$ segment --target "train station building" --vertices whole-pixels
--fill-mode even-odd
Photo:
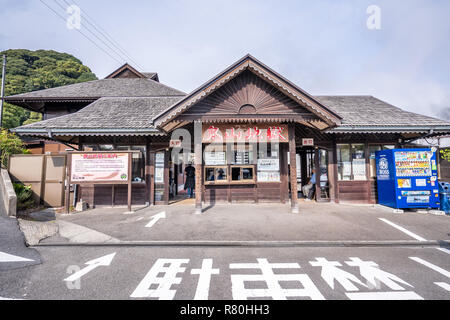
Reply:
[[[312,195],[316,201],[363,203],[376,203],[377,195],[376,185],[375,152],[384,149],[412,146],[420,138],[450,135],[450,122],[407,111],[371,96],[313,96],[248,54],[189,94],[159,83],[158,74],[139,72],[127,63],[104,79],[5,97],[5,101],[44,114],[44,120],[11,130],[22,136],[62,143],[77,151],[134,151],[132,161],[132,203],[138,205],[168,204],[182,196],[186,167],[190,162],[195,169],[195,212],[201,212],[203,206],[216,203],[263,202],[291,203],[292,211],[298,213],[298,198],[305,197],[301,190],[315,171],[316,181]],[[82,185],[77,196],[93,206],[126,204],[126,186],[102,185]]]

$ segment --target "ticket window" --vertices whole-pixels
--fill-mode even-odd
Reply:
[[[254,183],[255,181],[255,173],[254,166],[231,166],[231,182],[239,182],[246,183],[244,182]]]

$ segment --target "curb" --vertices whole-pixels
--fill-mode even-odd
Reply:
[[[36,247],[113,247],[130,246],[153,247],[443,247],[450,248],[450,241],[444,240],[421,241],[353,241],[348,241],[123,241],[116,243],[44,243],[33,246]]]

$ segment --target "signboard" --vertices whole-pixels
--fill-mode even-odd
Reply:
[[[314,139],[312,138],[303,138],[302,141],[302,146],[314,146]]]
[[[263,172],[258,171],[257,178],[258,182],[280,182],[280,174],[279,170],[278,172],[272,171],[274,172],[267,172],[263,171]]]
[[[273,159],[258,159],[258,171],[279,171],[279,159],[275,158]]]
[[[85,153],[75,153],[71,154],[71,163],[70,182],[75,184],[80,183],[92,183],[101,182],[122,183],[128,183],[129,179],[129,153],[113,152],[89,152]]]
[[[202,140],[203,143],[251,142],[288,142],[288,129],[286,125],[281,125],[277,124],[273,125],[266,125],[262,124],[257,126],[241,125],[212,125],[203,127]]]
[[[169,146],[172,148],[176,147],[180,148],[182,145],[182,141],[180,140],[170,140]]]
[[[205,165],[222,165],[226,164],[226,153],[222,151],[214,152],[206,152],[206,150],[204,155],[205,157]]]

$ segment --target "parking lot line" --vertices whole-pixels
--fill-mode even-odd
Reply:
[[[406,234],[419,241],[427,241],[427,240],[417,235],[402,227],[395,224],[388,220],[383,218],[379,218],[379,220],[380,220],[403,232]]]
[[[433,270],[446,276],[446,277],[450,278],[450,272],[439,267],[420,258],[416,257],[408,257],[411,259],[419,263],[424,265]]]

